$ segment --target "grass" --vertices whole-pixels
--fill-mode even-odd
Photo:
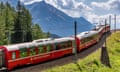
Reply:
[[[78,60],[78,65],[77,65],[74,63],[67,64],[63,66],[57,66],[53,68],[42,71],[43,72],[120,72],[120,32],[115,32],[117,33],[113,33],[110,37],[107,38],[107,48],[109,55],[110,61],[112,68],[106,67],[105,65],[101,64],[100,60],[101,50],[101,49],[98,50],[85,58],[81,60]]]

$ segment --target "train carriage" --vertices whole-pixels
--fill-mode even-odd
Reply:
[[[70,37],[65,37],[67,38],[62,38],[51,40],[41,42],[37,42],[36,44],[36,42],[24,43],[19,44],[11,45],[0,47],[0,51],[2,51],[1,53],[3,52],[7,55],[3,56],[7,59],[2,59],[4,58],[0,59],[3,60],[7,61],[5,63],[4,62],[0,62],[2,68],[4,66],[8,68],[8,70],[10,70],[16,67],[29,64],[34,64],[45,61],[53,59],[60,57],[61,57],[68,54],[72,54],[73,43],[71,42],[74,42],[74,38]],[[3,53],[2,56],[4,55]],[[1,64],[3,63],[4,63],[5,64]]]
[[[62,57],[62,56],[75,53],[75,51],[76,49],[78,53],[79,52],[83,49],[87,48],[92,45],[98,42],[104,33],[108,32],[109,30],[110,32],[110,26],[108,25],[104,26],[106,25],[102,25],[98,26],[96,29],[89,31],[83,32],[77,35],[76,38],[76,42],[75,40],[75,37],[68,37],[52,39],[52,38],[45,39],[33,40],[32,42],[16,44],[10,45],[0,46],[0,70],[2,69],[6,69],[11,70],[15,68],[16,67],[25,65],[30,64],[34,64],[46,61],[57,58]],[[75,41],[78,46],[73,46],[75,45]]]
[[[0,71],[8,69],[6,68],[7,64],[7,62],[6,59],[7,61],[6,54],[6,48],[5,48],[1,46],[0,49]]]
[[[79,46],[79,51],[90,46],[94,44],[98,41],[98,31],[85,31],[87,32],[83,32],[77,35],[77,36],[81,41],[80,48]]]
[[[97,25],[96,31],[100,32],[99,33],[99,39],[105,32],[109,32],[110,30],[110,26],[108,25],[104,26],[106,25],[99,25],[98,27]]]

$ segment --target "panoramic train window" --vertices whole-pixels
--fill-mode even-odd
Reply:
[[[72,42],[70,41],[67,42],[67,47],[72,47]]]
[[[59,45],[60,49],[65,48],[65,44],[64,43],[60,43],[60,47]]]
[[[47,52],[52,51],[52,46],[50,45],[46,45],[46,48]]]
[[[44,53],[44,46],[39,46],[38,51],[38,53]]]
[[[16,59],[16,52],[12,52],[12,60]]]
[[[72,46],[72,42],[71,41],[67,41],[67,42],[55,43],[54,46],[54,50],[57,50],[67,48]],[[47,45],[46,48],[47,48],[47,52],[52,51],[52,46],[51,45]]]
[[[94,38],[97,38],[98,36],[98,34],[96,34],[95,33]]]
[[[30,50],[30,55],[35,55],[36,53],[36,48],[35,47],[31,47]]]
[[[81,38],[81,43],[83,44],[87,42],[88,41],[87,38],[83,38],[82,40]]]
[[[60,48],[59,43],[55,43],[54,46],[54,50],[59,50]]]
[[[94,34],[94,35],[84,38],[80,41],[83,43],[85,43],[89,41],[97,38],[98,34]]]
[[[57,50],[57,45],[59,44],[55,43],[54,46],[54,50]]]
[[[68,42],[65,42],[64,45],[65,48],[68,48]]]
[[[62,49],[67,48],[67,42],[62,42],[60,46]]]
[[[27,48],[21,48],[20,51],[20,57],[26,57],[27,55]]]

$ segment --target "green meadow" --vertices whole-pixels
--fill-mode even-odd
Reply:
[[[111,68],[107,67],[101,63],[100,59],[101,53],[101,48],[99,49],[95,52],[83,59],[77,61],[78,65],[77,65],[74,63],[67,64],[63,66],[57,66],[53,68],[42,71],[43,72],[120,72],[120,32],[115,32],[117,33],[114,33],[107,38],[107,49],[109,54],[110,62],[111,66],[112,66]]]

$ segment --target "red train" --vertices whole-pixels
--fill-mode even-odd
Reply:
[[[50,39],[45,39],[35,40],[32,42],[27,43],[23,43],[11,45],[0,46],[0,70],[4,69],[11,70],[19,66],[21,66],[29,64],[35,64],[45,61],[61,57],[65,55],[71,54],[74,53],[75,47],[74,49],[74,44],[75,40],[74,37],[66,37],[62,38],[52,39],[48,38]],[[105,26],[106,25],[101,25],[97,27],[94,30],[83,32],[79,34],[78,34],[76,38],[78,39],[76,40],[77,46],[77,52],[80,52],[82,49],[87,48],[91,45],[95,44],[101,37],[104,33],[110,31],[110,27],[109,25]]]

